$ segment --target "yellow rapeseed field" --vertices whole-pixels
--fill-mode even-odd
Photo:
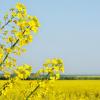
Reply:
[[[47,84],[48,90],[47,87],[44,91],[42,88],[40,88],[27,100],[100,100],[100,80],[56,80],[56,81],[52,83],[52,82],[49,84]],[[34,89],[36,84],[35,82],[37,81],[33,81],[25,80],[23,81],[17,82],[13,87],[8,89],[8,91],[6,91],[7,95],[6,94],[1,96],[0,99],[0,100],[4,99],[2,100],[26,100],[27,95],[30,93],[34,86]],[[0,89],[3,85],[3,84],[7,82],[8,81],[0,81]]]
[[[55,89],[54,98],[56,100],[100,100],[100,80],[63,80],[65,81],[61,80],[63,81],[56,81],[55,83],[55,87],[54,85]]]

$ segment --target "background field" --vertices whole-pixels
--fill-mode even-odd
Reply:
[[[100,100],[100,80],[58,80],[54,82],[54,86],[52,83],[48,85],[48,91],[46,95],[44,95],[40,92],[46,92],[42,90],[41,89],[40,87],[37,91],[38,95],[39,93],[42,94],[42,100]],[[14,98],[14,100],[24,100],[22,99],[26,97],[24,96],[28,96],[26,95],[32,90],[29,90],[36,86],[34,85],[36,81],[23,80],[16,84],[16,87],[13,87],[13,88],[9,90],[8,94],[5,98],[5,96],[1,96],[0,99],[3,98],[1,99],[7,100],[5,99],[10,98],[10,96]],[[39,96],[36,94],[34,94],[31,98],[34,99],[34,95],[35,95],[35,100],[41,100]],[[2,87],[5,82],[7,82],[7,80],[3,81],[1,79],[0,84],[0,88]],[[49,88],[49,85],[51,86]],[[31,87],[32,84],[32,88]]]

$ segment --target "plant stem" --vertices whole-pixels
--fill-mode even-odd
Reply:
[[[4,24],[1,28],[1,30],[7,25],[11,22],[14,17],[11,17],[11,19],[9,19],[7,23]],[[1,67],[2,65],[5,61],[7,58],[9,54],[10,53],[7,53],[3,61],[0,65]],[[14,44],[16,45],[15,42]],[[12,48],[12,47],[11,46],[11,48]]]
[[[31,92],[26,98],[26,100],[28,100],[29,97],[39,88],[40,84],[38,84],[36,88],[32,91]]]
[[[9,54],[8,52],[0,65],[1,67],[2,65],[5,61],[9,55]],[[9,48],[13,49],[19,41],[19,39],[15,40],[17,41]],[[24,30],[23,33],[24,34],[26,30]]]
[[[8,52],[0,65],[1,67],[2,65],[5,61],[9,55],[9,54]],[[15,43],[10,47],[11,49],[15,47],[14,46],[18,43],[19,39],[17,39]]]
[[[26,98],[26,100],[28,100],[31,95],[40,87],[40,85],[39,83],[33,91],[31,91],[31,92]],[[48,77],[50,73],[51,72],[49,72],[46,77]],[[45,80],[40,81],[43,82]]]
[[[12,18],[8,20],[7,23],[4,24],[1,28],[1,30],[7,25],[11,22],[14,17],[10,17]]]

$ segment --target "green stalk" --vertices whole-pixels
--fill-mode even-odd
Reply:
[[[4,62],[5,62],[9,55],[9,54],[8,52],[0,65],[1,67]],[[17,41],[10,47],[12,50],[19,41],[19,39],[15,40]]]
[[[7,25],[11,22],[14,17],[11,17],[11,19],[9,19],[7,23],[6,23],[0,28],[1,30]]]
[[[9,55],[9,54],[8,52],[0,65],[1,67],[2,65],[6,60]],[[17,39],[15,43],[9,48],[12,49],[13,49],[19,41],[19,39]],[[24,34],[26,30],[24,30],[23,33]]]
[[[26,100],[28,100],[31,95],[40,87],[40,84],[38,84],[32,92],[31,90],[31,92],[26,98]],[[46,77],[48,77],[50,73],[51,72],[49,72]],[[45,80],[40,81],[43,82]]]

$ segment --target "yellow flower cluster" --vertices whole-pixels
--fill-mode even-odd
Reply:
[[[55,79],[59,79],[60,77],[60,72],[64,72],[64,64],[62,59],[54,58],[52,59],[47,59],[43,65],[45,68],[40,69],[37,73],[40,74],[45,73],[43,74],[47,73],[47,79],[49,75],[50,77],[50,79],[55,80]]]
[[[0,97],[2,94],[7,96],[5,97],[8,98],[7,95],[9,93],[10,89],[10,87],[14,86],[14,89],[12,87],[10,91],[15,90],[15,88],[19,86],[19,81],[21,81],[21,79],[25,79],[29,77],[31,73],[32,69],[32,67],[26,64],[25,64],[21,66],[17,66],[16,63],[16,59],[13,58],[12,55],[13,54],[19,55],[25,51],[22,47],[32,42],[33,38],[33,34],[31,34],[32,32],[37,33],[40,26],[40,24],[37,17],[35,16],[31,16],[27,14],[27,11],[25,5],[21,4],[22,3],[17,3],[16,6],[16,8],[9,10],[11,11],[10,15],[6,15],[5,14],[4,19],[6,23],[3,26],[1,25],[0,31],[2,31],[4,37],[1,39],[5,40],[4,43],[6,42],[6,44],[4,46],[0,44],[0,72],[1,70],[4,74],[4,77],[7,78],[9,78],[10,82],[5,83],[0,91]],[[28,95],[24,95],[24,99],[28,100],[31,96],[35,97],[34,94],[34,93],[38,94],[38,97],[42,98],[43,95],[44,97],[47,93],[50,85],[48,83],[60,78],[60,72],[64,72],[64,64],[62,59],[54,58],[52,59],[47,59],[43,65],[43,68],[39,70],[39,71],[35,74],[40,76],[40,81],[36,81],[36,86],[34,87],[31,83],[30,89],[23,91],[24,93],[28,91],[29,92]],[[12,22],[11,26],[12,27],[7,29],[11,31],[9,31],[5,30],[6,25],[7,25]],[[45,75],[46,77],[46,79],[41,78],[42,75]],[[40,93],[36,93],[37,89],[39,92]],[[14,98],[12,98],[12,95],[10,99],[16,99]],[[11,77],[11,75],[14,75],[14,77]],[[20,96],[21,98],[20,92],[18,96]],[[12,17],[9,19],[7,18]],[[17,90],[19,91],[19,89],[16,89]],[[49,81],[47,80],[50,79]],[[15,97],[15,95],[13,96]],[[40,100],[39,98],[38,100]]]
[[[2,48],[0,46],[0,71],[1,71],[5,72],[5,78],[7,74],[7,72],[6,74],[7,70],[9,73],[9,69],[8,71],[9,67],[11,71],[11,68],[16,67],[16,60],[12,59],[14,60],[10,59],[10,57],[9,56],[13,54],[17,55],[21,55],[24,51],[27,51],[22,47],[28,44],[33,41],[33,36],[32,32],[38,32],[38,27],[39,29],[40,24],[37,17],[35,16],[28,15],[27,12],[25,5],[24,5],[21,3],[17,3],[15,8],[10,9],[10,14],[8,15],[6,15],[6,23],[4,25],[0,25],[2,26],[0,30],[3,32],[0,32],[4,35],[2,39],[4,40],[5,46],[6,47]],[[17,73],[19,72],[18,76],[22,78],[25,78],[30,75],[28,71],[21,66],[20,68],[19,68],[15,71],[19,71]],[[10,28],[7,30],[8,26],[5,30],[6,25],[10,24],[8,23],[12,23]],[[23,72],[24,73],[25,71],[26,75],[27,76],[20,74]],[[21,72],[21,68],[22,68],[23,71],[22,72]],[[24,65],[25,67],[27,66],[25,65]],[[9,16],[9,20],[8,18]]]
[[[15,66],[16,66],[16,59],[14,58],[9,57],[11,58],[7,59],[6,60],[4,64],[7,68],[11,68]]]
[[[25,79],[29,77],[31,73],[32,68],[30,68],[32,67],[26,64],[25,64],[21,66],[20,66],[15,70],[15,74],[16,74],[18,78],[23,79]]]
[[[16,4],[16,9],[17,7],[18,11],[23,11],[21,10],[26,9],[26,7],[22,4],[19,2]]]
[[[17,46],[15,47],[14,48],[13,53],[16,55],[20,56],[22,53],[26,52],[26,49],[24,48],[19,47],[21,46]]]
[[[17,13],[16,14],[17,19],[13,21],[18,27],[19,27],[20,31],[16,32],[15,33],[16,38],[19,39],[19,45],[22,46],[26,45],[27,44],[30,42],[32,42],[32,38],[33,39],[31,34],[32,30],[34,32],[38,32],[38,27],[39,29],[40,24],[37,17],[35,16],[31,16],[27,14],[26,8],[23,4],[19,3],[18,2],[16,6],[17,10],[13,13]]]
[[[6,52],[9,53],[11,53],[12,49],[8,47],[7,49],[6,47]]]
[[[10,78],[10,72],[5,72],[4,75],[5,78]]]
[[[64,72],[64,64],[62,59],[54,58],[52,59],[47,59],[43,65],[47,70],[48,73],[51,69],[52,72],[52,69],[56,71],[60,71]],[[49,69],[50,69],[50,70],[49,71]]]
[[[3,49],[0,47],[0,62],[1,64],[4,54]]]
[[[12,22],[14,23],[12,27],[13,29],[11,31],[11,35],[8,35],[8,37],[4,38],[4,39],[8,45],[10,43],[12,45],[17,42],[17,45],[21,46],[21,47],[28,44],[28,43],[32,42],[33,38],[33,35],[31,34],[32,32],[37,33],[38,31],[38,27],[39,29],[40,24],[37,17],[35,16],[28,15],[27,12],[25,5],[21,4],[22,3],[17,3],[16,6],[16,8],[11,11],[11,16],[12,14],[11,20],[8,21],[9,23]],[[7,35],[9,33],[8,31],[4,31],[3,33]]]
[[[16,42],[16,39],[12,36],[7,36],[9,37],[5,39],[6,43],[12,43]]]

